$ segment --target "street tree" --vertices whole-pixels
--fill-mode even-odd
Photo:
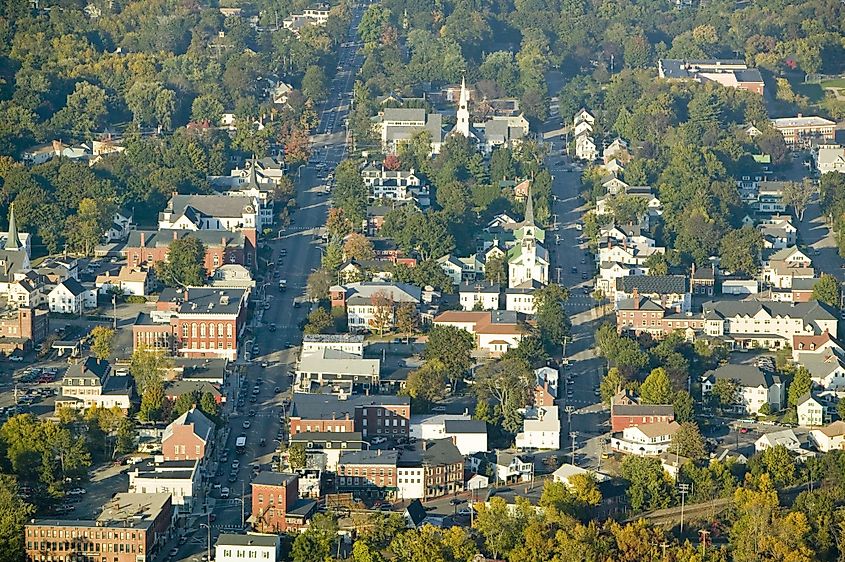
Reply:
[[[290,554],[292,562],[324,562],[332,558],[335,542],[338,538],[337,533],[338,528],[336,520],[333,516],[325,514],[316,514],[308,528],[297,536],[293,543]]]
[[[568,290],[560,285],[556,284],[550,284],[545,287],[535,290],[534,295],[535,316],[540,334],[546,347],[549,352],[557,351],[557,347],[562,345],[565,338],[569,337],[571,324],[564,308],[565,303],[569,296]]]
[[[728,379],[717,379],[711,389],[711,395],[720,409],[735,403],[739,386],[736,380]]]
[[[810,202],[813,195],[816,191],[816,187],[811,178],[804,178],[801,182],[791,181],[785,183],[783,190],[783,203],[788,206],[792,207],[796,217],[799,221],[803,221],[806,209]]]
[[[307,455],[305,445],[300,442],[293,443],[287,450],[288,460],[289,467],[294,470],[301,469],[306,467]]]
[[[23,562],[25,555],[24,526],[36,510],[34,506],[26,502],[18,491],[18,487],[14,477],[7,475],[0,475],[0,559],[10,562]]]
[[[627,492],[629,504],[634,512],[668,507],[672,502],[674,494],[670,478],[663,469],[659,460],[655,458],[630,455],[625,457],[622,463],[621,470],[622,477],[630,483]]]
[[[307,162],[311,155],[311,149],[310,136],[306,130],[299,128],[291,128],[281,139],[285,149],[285,160],[288,165],[295,166],[299,164]]]
[[[167,400],[162,382],[159,381],[148,384],[141,397],[141,403],[138,415],[142,421],[162,421],[166,414],[165,409]]]
[[[306,284],[307,297],[312,300],[321,300],[327,298],[329,290],[332,285],[334,280],[334,275],[325,268],[321,268],[309,274]]]
[[[508,273],[506,260],[502,257],[492,257],[487,259],[484,272],[485,280],[499,284],[501,286],[507,286],[508,282]]]
[[[168,253],[168,259],[156,263],[155,268],[157,277],[169,287],[185,288],[192,286],[203,286],[206,275],[204,264],[206,251],[204,244],[196,237],[185,237],[171,242]]]
[[[353,227],[351,223],[344,214],[343,209],[332,207],[329,211],[326,226],[327,232],[329,236],[329,240],[334,243],[340,243],[348,235],[353,232]]]
[[[695,404],[693,399],[688,392],[681,390],[675,393],[674,398],[672,402],[676,421],[680,423],[693,420],[695,415]]]
[[[91,331],[90,335],[91,339],[91,351],[98,360],[103,361],[108,359],[112,354],[115,335],[115,330],[102,326],[95,326]]]
[[[454,388],[457,381],[462,379],[467,370],[472,366],[472,360],[471,353],[474,348],[474,341],[472,336],[464,330],[453,326],[436,326],[428,333],[428,341],[424,354],[426,361],[439,360],[446,370],[447,378],[451,381]]]
[[[788,392],[788,405],[792,407],[796,406],[801,397],[810,392],[813,384],[811,374],[807,368],[802,365],[796,369],[790,382]]]
[[[302,80],[301,88],[303,95],[317,102],[325,100],[328,94],[328,90],[327,81],[325,73],[321,67],[316,65],[312,65],[307,68]]]
[[[652,370],[640,387],[639,392],[642,403],[647,404],[666,404],[671,403],[673,395],[670,378],[664,368],[659,367]]]
[[[610,405],[613,398],[625,385],[626,380],[618,368],[612,367],[602,379],[599,388],[602,401],[605,405]]]
[[[327,333],[333,326],[334,322],[329,312],[324,307],[318,307],[308,315],[307,323],[302,331],[306,334],[322,334]]]

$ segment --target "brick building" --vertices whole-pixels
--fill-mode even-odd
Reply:
[[[34,519],[24,527],[26,558],[31,562],[73,561],[98,562],[150,562],[155,559],[170,533],[173,511],[170,494],[118,493],[103,508],[101,515],[95,520],[74,520]]]
[[[668,405],[640,404],[637,399],[624,392],[618,394],[613,398],[611,406],[611,424],[613,432],[619,432],[626,428],[655,423],[666,423],[674,421],[674,406]]]
[[[215,431],[215,425],[197,408],[193,408],[187,412],[183,414],[166,427],[162,436],[162,453],[165,460],[204,460],[213,448],[213,439]]]
[[[131,267],[139,267],[143,265],[151,267],[158,262],[165,261],[171,245],[174,241],[189,238],[201,240],[205,248],[204,268],[209,276],[218,268],[227,264],[237,264],[249,267],[253,265],[254,249],[246,247],[250,244],[243,233],[224,230],[187,230],[163,229],[158,231],[131,231],[126,246],[127,263]]]
[[[34,344],[44,341],[49,332],[49,318],[47,310],[39,310],[23,307],[0,313],[0,351],[10,353],[16,349],[27,350]]]
[[[289,418],[290,436],[303,432],[360,432],[365,439],[375,436],[407,437],[410,429],[410,398],[389,395],[353,396],[343,399],[330,395],[295,393],[293,399],[293,403]]]
[[[203,287],[182,290],[168,289],[163,291],[153,312],[139,314],[133,327],[133,343],[136,350],[141,345],[155,349],[166,349],[175,355],[196,358],[220,358],[232,360],[237,359],[239,338],[246,325],[247,308],[246,301],[248,293],[243,289],[226,289]]]
[[[391,496],[397,491],[397,468],[399,456],[398,451],[364,450],[343,453],[338,461],[337,472],[337,487],[339,491],[351,492],[370,497],[386,497]]]
[[[277,533],[292,530],[301,529],[313,513],[317,504],[312,500],[300,499],[298,489],[298,476],[294,474],[270,472],[261,472],[251,481],[252,491],[252,504],[250,521],[257,531],[266,533],[270,532]]]

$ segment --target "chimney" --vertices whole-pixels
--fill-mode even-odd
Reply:
[[[145,232],[142,231],[140,234],[140,245],[142,248],[145,247]]]
[[[221,236],[221,245],[224,249],[227,245],[226,242],[226,238],[225,236]]]
[[[185,302],[187,302],[189,297],[188,293],[189,293],[188,289],[186,287],[183,291],[183,297]]]
[[[174,230],[172,236],[173,234],[173,239],[174,241],[177,240],[178,236],[177,232],[178,231]]]
[[[638,289],[636,286],[633,290],[632,296],[633,302],[634,310],[638,310],[639,308],[639,294]]]

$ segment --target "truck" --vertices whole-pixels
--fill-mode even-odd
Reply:
[[[245,452],[246,442],[246,435],[241,435],[236,438],[236,451],[238,454],[242,454]]]
[[[285,279],[281,279],[279,282],[279,290],[281,291],[285,291],[287,287],[287,282]]]

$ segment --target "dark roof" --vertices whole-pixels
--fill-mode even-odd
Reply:
[[[166,395],[171,396],[179,396],[196,391],[202,394],[211,393],[215,398],[222,395],[219,388],[210,382],[203,380],[176,380],[167,384],[165,390]]]
[[[738,82],[753,82],[762,83],[763,79],[760,72],[757,68],[748,68],[750,69],[736,70],[734,72],[735,77]]]
[[[628,298],[620,299],[617,304],[617,310],[644,310],[657,311],[664,310],[660,304],[646,297],[640,296],[638,298],[639,303],[637,308],[635,308],[635,300],[632,298]]]
[[[101,361],[90,355],[81,363],[70,365],[65,373],[64,378],[95,378],[102,381],[109,372],[111,368],[110,364],[106,361]]]
[[[397,464],[399,452],[395,451],[385,450],[362,450],[360,451],[352,451],[342,453],[338,461],[338,465],[389,465],[394,466]]]
[[[241,217],[245,212],[252,212],[253,198],[246,196],[212,195],[175,195],[171,199],[166,210],[173,212],[175,218],[191,209],[198,211],[203,214],[214,217]]]
[[[457,447],[449,437],[444,439],[432,440],[425,441],[416,449],[412,451],[403,451],[399,460],[400,464],[404,466],[413,466],[424,465],[431,466],[455,464],[463,461],[463,456]]]
[[[414,527],[419,527],[427,516],[427,513],[423,505],[419,499],[414,499],[407,505],[405,512],[406,516]]]
[[[754,365],[736,364],[725,364],[714,370],[707,371],[704,376],[705,379],[712,378],[714,381],[720,379],[735,380],[740,386],[753,388],[762,387],[769,388],[776,382],[780,382],[780,379],[775,377],[772,373],[765,371]]]
[[[353,396],[343,400],[333,395],[294,393],[290,417],[297,417],[301,419],[343,419],[348,414],[350,419],[354,418],[356,408],[369,406],[410,405],[410,398],[388,395],[373,395],[369,396],[361,395]]]
[[[158,302],[171,302],[178,303],[178,312],[183,313],[191,313],[200,314],[204,313],[230,315],[239,313],[241,307],[241,303],[246,293],[245,289],[194,287],[188,289],[187,299],[184,298],[183,291],[172,288],[163,290]]]
[[[491,281],[478,282],[474,281],[463,281],[459,287],[459,293],[481,293],[498,294],[501,289],[500,285]]]
[[[766,310],[771,317],[778,316],[796,318],[801,318],[805,321],[820,320],[836,320],[837,316],[829,305],[816,301],[811,301],[796,303],[768,301],[711,301],[703,304],[703,311],[706,318],[732,318],[738,316],[747,316],[752,317],[762,310]]]
[[[157,231],[130,231],[126,246],[130,248],[141,247],[141,235],[145,236],[143,247],[151,248],[158,247],[169,247],[177,239],[184,239],[191,238],[200,240],[207,247],[244,247],[244,236],[242,232],[232,232],[225,230],[192,230],[170,229],[162,229]]]
[[[262,471],[252,480],[252,484],[279,486],[284,486],[293,482],[297,477],[297,475],[289,473],[269,472]]]
[[[223,533],[219,535],[216,545],[237,546],[255,546],[274,547],[278,544],[279,538],[277,535],[264,535],[254,534],[244,535]]]
[[[86,290],[79,281],[71,277],[69,277],[59,284],[62,285],[75,296],[83,294]]]
[[[129,376],[112,376],[108,378],[102,390],[102,394],[107,395],[131,395],[133,378]]]
[[[481,420],[450,420],[446,419],[444,426],[446,433],[487,433],[487,423]]]
[[[623,404],[613,405],[613,416],[636,416],[643,415],[650,416],[674,416],[674,407],[671,405],[650,405],[635,404],[629,405]]]
[[[688,291],[687,277],[680,275],[633,275],[616,278],[616,289],[630,295],[635,288],[642,294],[682,294]]]

